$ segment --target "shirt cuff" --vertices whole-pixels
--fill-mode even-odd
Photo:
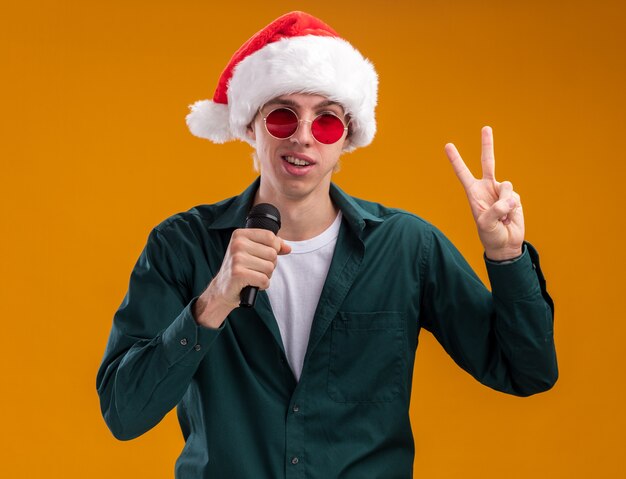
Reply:
[[[531,257],[528,246],[532,248],[528,243],[524,243],[523,252],[519,257],[504,261],[498,262],[490,260],[485,257],[485,261],[493,295],[501,299],[516,300],[531,296],[540,292],[539,280],[537,271],[538,265]]]
[[[181,313],[168,328],[163,331],[162,336],[162,341],[168,363],[173,365],[182,361],[193,363],[199,363],[215,340],[224,328],[226,321],[219,327],[215,329],[203,327],[197,324],[193,315],[193,306],[199,297],[194,297]]]
[[[522,246],[522,254],[516,257],[510,259],[504,260],[492,260],[487,257],[484,253],[484,258],[487,263],[498,264],[507,264],[512,263],[519,260],[526,252],[526,244],[525,242]]]

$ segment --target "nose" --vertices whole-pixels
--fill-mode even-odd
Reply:
[[[306,146],[310,146],[314,141],[312,134],[311,127],[312,121],[304,119],[299,119],[299,124],[297,129],[295,133],[290,137],[290,141]]]

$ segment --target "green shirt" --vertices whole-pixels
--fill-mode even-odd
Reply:
[[[233,230],[243,226],[259,183],[259,179],[239,196],[172,216],[153,229],[131,275],[128,292],[114,318],[111,333],[97,381],[103,416],[115,437],[125,440],[139,436],[157,424],[175,406],[186,443],[176,465],[176,478],[275,479],[279,478],[364,479],[412,478],[414,447],[409,417],[412,373],[420,328],[430,330],[456,363],[482,383],[500,391],[523,396],[547,390],[556,382],[557,368],[553,337],[553,304],[546,291],[535,250],[528,243],[522,257],[505,265],[486,261],[493,294],[488,291],[455,248],[436,228],[411,213],[350,197],[333,184],[329,193],[344,215],[332,263],[315,314],[300,382],[296,381],[286,360],[280,333],[265,292],[260,292],[255,308],[236,308],[218,330],[197,326],[190,307],[219,270]]]

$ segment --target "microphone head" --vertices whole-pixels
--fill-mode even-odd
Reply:
[[[273,205],[266,203],[261,203],[252,207],[246,219],[246,228],[256,228],[269,230],[276,234],[280,228],[281,224],[279,210]]]

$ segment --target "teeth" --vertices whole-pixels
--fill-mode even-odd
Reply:
[[[310,164],[310,163],[304,160],[296,158],[290,156],[286,156],[285,158],[287,162],[288,162],[297,166],[306,166]]]

